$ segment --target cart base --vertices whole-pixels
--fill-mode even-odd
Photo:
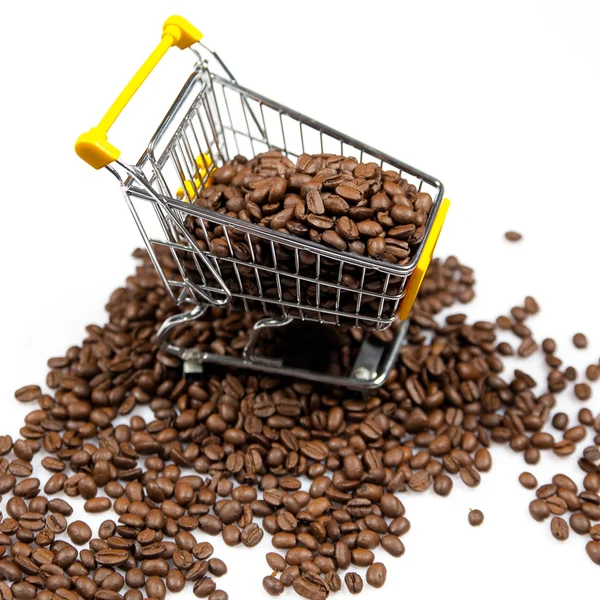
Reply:
[[[168,335],[175,326],[183,324],[201,317],[207,309],[207,305],[194,307],[191,311],[167,319],[156,336],[163,350],[180,358],[183,362],[184,374],[190,376],[203,374],[205,365],[212,365],[236,369],[246,369],[266,373],[277,376],[308,380],[326,384],[360,390],[367,390],[377,388],[385,382],[394,366],[401,345],[408,329],[408,321],[403,321],[397,330],[393,340],[387,344],[373,339],[367,335],[362,344],[349,375],[345,376],[333,375],[323,372],[286,365],[283,359],[268,357],[257,354],[255,350],[260,332],[268,328],[277,328],[284,327],[292,322],[292,318],[275,319],[271,318],[261,319],[255,324],[242,357],[237,357],[206,352],[195,349],[186,349],[171,345],[167,342]]]

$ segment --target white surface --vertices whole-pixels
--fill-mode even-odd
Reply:
[[[86,323],[104,321],[103,302],[133,269],[129,252],[141,242],[113,179],[105,172],[96,173],[78,160],[72,149],[74,140],[97,121],[158,38],[161,23],[170,12],[181,12],[204,32],[206,44],[217,49],[241,83],[438,176],[453,202],[438,254],[454,253],[476,269],[478,300],[467,310],[474,318],[493,318],[531,293],[544,309],[531,323],[536,336],[555,335],[566,362],[580,368],[598,359],[598,224],[600,217],[597,177],[600,160],[599,10],[597,2],[309,2],[172,2],[103,0],[93,11],[88,3],[6,2],[1,5],[2,136],[0,150],[2,169],[2,329],[0,389],[4,404],[3,432],[16,436],[28,408],[12,400],[13,391],[21,385],[44,382],[46,360],[82,340]],[[558,597],[596,591],[599,571],[584,554],[584,539],[575,535],[563,545],[551,539],[549,524],[534,523],[526,509],[533,495],[516,483],[525,463],[511,452],[494,447],[494,469],[474,491],[457,484],[451,498],[409,494],[402,495],[413,528],[405,539],[407,553],[399,561],[387,556],[388,582],[383,591],[363,591],[363,598],[432,597],[457,598]],[[134,162],[190,67],[190,58],[176,52],[117,130],[113,140],[123,145],[124,157]],[[271,546],[266,538],[257,550],[217,548],[231,569],[221,584],[234,600],[262,596],[261,578],[268,573],[263,555]],[[546,456],[533,470],[541,483],[560,470],[580,476],[574,461]],[[592,344],[586,352],[573,350],[568,340],[579,330],[588,332]],[[481,528],[467,526],[468,507],[483,509],[486,519]],[[560,407],[574,415],[581,405],[569,391],[560,398]],[[524,233],[523,243],[511,245],[502,238],[508,228]],[[542,380],[541,362],[537,358],[529,369]],[[600,410],[600,388],[589,407]]]

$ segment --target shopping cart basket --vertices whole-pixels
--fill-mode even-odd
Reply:
[[[105,167],[117,178],[152,261],[170,297],[179,305],[193,308],[167,319],[156,336],[165,350],[182,358],[186,373],[199,372],[205,363],[260,370],[265,372],[366,389],[380,386],[390,374],[408,326],[408,316],[428,266],[449,205],[438,180],[364,144],[239,85],[217,54],[199,42],[203,35],[182,17],[174,16],[165,21],[161,41],[97,126],[81,136],[75,145],[78,155],[96,169]],[[353,156],[361,162],[377,162],[384,170],[395,169],[419,191],[428,192],[434,201],[421,243],[408,264],[393,264],[328,247],[195,205],[193,200],[212,183],[213,170],[239,154],[254,155],[275,150],[295,159],[303,153]],[[261,330],[284,327],[296,319],[331,325],[358,327],[368,331],[388,329],[396,319],[401,319],[391,342],[384,344],[367,333],[349,375],[333,375],[286,365],[283,360],[264,356],[256,350]],[[195,67],[136,165],[125,162],[106,136],[112,124],[170,47],[190,48],[197,58]],[[170,342],[170,334],[178,326],[198,318],[210,307],[229,306],[236,309],[264,314],[254,325],[242,357],[178,347]],[[210,243],[216,229],[225,240],[225,252],[214,253]]]

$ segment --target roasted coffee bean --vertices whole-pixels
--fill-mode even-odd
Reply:
[[[534,475],[528,472],[524,472],[519,475],[519,481],[524,488],[529,489],[535,489],[538,485],[537,480]]]
[[[600,565],[600,542],[594,541],[589,541],[586,546],[586,551],[589,557],[595,565]]]
[[[582,333],[578,333],[573,336],[573,343],[576,348],[581,349],[586,348],[588,344],[586,336]]]
[[[470,510],[468,517],[469,524],[474,527],[480,526],[484,522],[484,517],[483,512],[477,509],[473,509],[475,510]]]
[[[434,480],[434,485],[433,485],[435,493],[439,495],[444,497],[449,495],[452,491],[453,483],[451,478],[445,475],[438,475]]]
[[[285,559],[279,554],[273,552],[269,552],[266,556],[267,563],[272,570],[282,572],[285,570],[287,565]]]
[[[577,512],[572,514],[569,521],[571,527],[576,533],[580,535],[584,535],[588,533],[590,529],[591,525],[589,518],[581,512]]]
[[[91,513],[96,513],[103,512],[109,510],[111,506],[111,502],[109,498],[103,497],[97,497],[89,499],[85,502],[84,507],[84,511]]]
[[[323,579],[317,575],[311,573],[307,573],[295,579],[292,585],[297,594],[310,600],[325,600],[329,594],[329,591]]]
[[[361,577],[358,573],[350,572],[345,574],[344,580],[348,590],[352,594],[358,594],[362,592],[363,586],[363,581]]]
[[[42,395],[40,386],[35,385],[29,385],[18,389],[15,393],[15,397],[18,401],[26,403],[34,401],[39,399]]]
[[[352,560],[352,564],[363,567],[363,566],[367,566],[372,564],[374,560],[374,556],[373,552],[367,549],[361,548],[356,548],[351,551]]]
[[[549,507],[546,501],[541,499],[536,499],[531,502],[529,506],[529,511],[532,517],[537,521],[543,521],[550,516],[551,512]]]
[[[560,541],[566,540],[569,536],[569,527],[567,523],[563,518],[555,516],[551,522],[551,532],[554,538]]]
[[[509,241],[513,242],[517,242],[521,240],[523,236],[519,233],[514,231],[509,231],[504,234],[506,239]]]
[[[273,576],[265,576],[262,581],[263,589],[271,596],[279,596],[284,592],[285,588],[283,584],[280,580]]]
[[[206,598],[210,596],[216,589],[216,585],[213,579],[209,577],[203,577],[194,583],[193,592],[196,597],[201,598]]]
[[[185,586],[185,579],[183,573],[179,569],[175,568],[169,570],[166,576],[166,580],[165,580],[168,591],[175,593],[183,590]]]
[[[381,545],[383,549],[391,555],[395,557],[399,557],[403,555],[405,551],[404,545],[400,539],[395,535],[390,533],[386,535],[381,538]]]
[[[378,562],[372,564],[367,570],[366,577],[367,583],[373,587],[377,588],[381,588],[385,583],[387,575],[387,570],[384,564]]]
[[[156,598],[159,600],[164,600],[166,593],[166,587],[165,583],[162,578],[155,576],[151,576],[146,580],[145,584],[145,588],[146,594],[148,598]]]
[[[82,545],[86,543],[90,540],[92,536],[92,532],[89,526],[85,522],[81,521],[73,521],[67,528],[67,533],[72,542],[77,545]]]
[[[592,391],[590,386],[586,383],[579,383],[574,386],[575,396],[580,400],[588,400],[592,395]]]

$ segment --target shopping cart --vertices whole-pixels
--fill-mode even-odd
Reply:
[[[239,85],[217,54],[199,42],[203,35],[182,17],[174,16],[165,21],[161,41],[97,126],[81,136],[75,145],[78,155],[97,170],[105,166],[117,179],[154,265],[169,295],[179,306],[192,308],[165,320],[156,337],[165,350],[183,359],[185,373],[197,373],[208,363],[265,372],[364,389],[380,386],[390,374],[408,325],[408,316],[428,266],[450,202],[443,198],[443,186],[437,179],[265,97]],[[276,150],[293,159],[304,153],[353,156],[361,162],[376,162],[384,169],[395,169],[419,190],[429,193],[433,200],[424,236],[408,264],[392,264],[329,247],[207,209],[193,202],[212,182],[213,170],[239,154],[250,156]],[[120,153],[106,138],[111,125],[170,47],[190,48],[197,58],[195,67],[136,165],[121,160]],[[334,375],[288,365],[281,359],[265,356],[256,349],[262,330],[285,327],[297,319],[328,325],[358,327],[368,332],[388,329],[399,318],[391,343],[381,343],[374,334],[367,332],[349,375]],[[177,327],[201,317],[210,306],[261,312],[241,357],[178,347],[170,342],[171,333]],[[217,229],[226,241],[225,252],[214,253],[210,243]]]

